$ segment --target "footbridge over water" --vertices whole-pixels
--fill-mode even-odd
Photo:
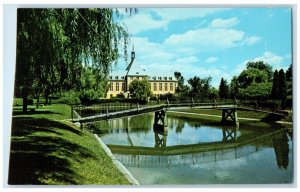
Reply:
[[[97,106],[77,107],[72,107],[72,122],[79,122],[81,126],[85,123],[93,122],[97,121],[108,120],[116,118],[120,118],[124,117],[137,115],[151,112],[155,112],[155,122],[160,123],[164,125],[165,112],[169,109],[186,109],[190,108],[201,109],[215,109],[222,110],[222,122],[224,122],[228,119],[231,119],[234,123],[238,124],[238,119],[237,110],[242,110],[253,111],[271,114],[276,115],[284,118],[287,114],[276,111],[273,111],[269,109],[265,109],[244,105],[236,103],[238,102],[228,103],[223,102],[221,103],[214,102],[212,103],[197,103],[193,102],[187,103],[170,103],[167,99],[167,102],[163,104],[151,105],[152,106],[144,105],[140,105],[137,103],[133,108],[131,104],[130,107],[126,108],[125,109],[119,106],[114,106],[115,111],[111,111],[107,106],[106,110],[97,110]],[[94,110],[96,113],[86,116],[81,116],[83,110]],[[78,118],[74,118],[75,115]]]

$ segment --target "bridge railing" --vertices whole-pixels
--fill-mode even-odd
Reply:
[[[110,102],[108,103],[102,103],[85,106],[86,105],[80,105],[72,106],[72,119],[76,118],[85,117],[91,116],[104,114],[111,113],[119,111],[123,111],[126,110],[139,108],[147,106],[144,104],[135,103],[117,102]]]

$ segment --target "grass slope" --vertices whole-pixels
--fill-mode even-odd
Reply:
[[[12,128],[11,147],[9,169],[9,179],[8,183],[12,185],[21,184],[48,185],[119,185],[130,184],[126,179],[113,164],[111,160],[100,146],[97,141],[91,133],[81,130],[69,122],[62,119],[70,119],[70,106],[58,104],[42,107],[37,110],[32,110],[27,114],[23,114],[20,107],[14,107],[12,123]]]

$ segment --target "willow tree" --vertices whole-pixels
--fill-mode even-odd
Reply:
[[[120,57],[120,45],[123,45],[124,54],[127,54],[128,34],[126,30],[116,20],[119,14],[117,9],[107,9],[18,9],[17,22],[17,50],[15,91],[22,95],[23,99],[23,112],[27,112],[27,97],[34,94],[38,99],[40,93],[44,92],[47,98],[52,92],[59,91],[64,91],[74,89],[80,89],[79,82],[83,64],[93,68],[98,74],[97,80],[103,79],[107,76],[112,63]],[[136,11],[135,9],[129,9],[129,12]]]

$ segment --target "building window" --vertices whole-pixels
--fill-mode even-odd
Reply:
[[[125,83],[122,83],[122,91],[125,91]]]
[[[116,82],[116,91],[119,91],[119,82]]]
[[[156,77],[152,77],[153,80],[156,80]]]
[[[169,77],[169,80],[172,80],[172,77]]]
[[[165,83],[165,91],[168,91],[168,83]]]
[[[148,79],[151,79],[151,76],[148,76]]]
[[[164,80],[167,80],[167,77],[164,77]]]
[[[158,77],[159,80],[163,79],[161,78],[163,77]]]
[[[121,76],[121,79],[125,79],[125,77],[123,76]]]
[[[110,91],[113,91],[113,82],[111,82],[110,85]]]
[[[170,91],[173,91],[173,83],[170,83]]]
[[[159,83],[159,91],[162,91],[162,83]]]
[[[158,84],[154,83],[154,91],[157,91],[157,85]]]
[[[109,76],[109,79],[112,79],[112,76]]]
[[[115,75],[115,79],[118,79],[120,77],[116,76]]]

